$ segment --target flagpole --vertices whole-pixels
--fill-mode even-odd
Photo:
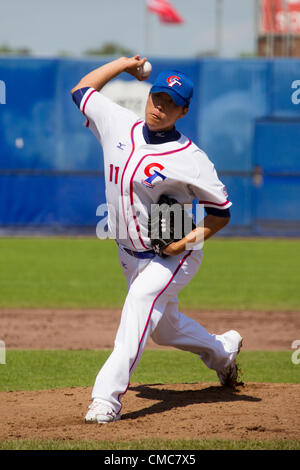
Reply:
[[[222,6],[223,8],[222,0],[216,0],[216,9],[215,16],[216,14],[215,21],[215,44],[216,54],[219,58],[221,56],[222,38],[222,30],[221,32],[222,26]]]
[[[151,54],[150,45],[151,34],[152,30],[151,29],[152,25],[149,20],[148,12],[155,13],[158,15],[160,22],[165,23],[169,23],[179,24],[183,23],[183,19],[168,0],[144,0],[146,6],[145,10],[144,29],[144,42],[145,54]]]
[[[274,0],[271,0],[270,5],[270,10],[271,24],[270,43],[270,52],[269,56],[272,57],[274,56],[274,44],[276,31],[275,30],[275,8],[276,6]]]
[[[262,8],[261,4],[261,0],[255,0],[255,4],[254,23],[254,27],[255,47],[255,56],[258,56],[259,54],[259,38],[261,30],[261,23],[260,25],[261,17],[261,8]]]
[[[145,15],[144,28],[144,56],[147,56],[149,53],[150,34],[149,19],[149,13],[147,7],[147,1],[145,1],[145,12],[144,17]]]
[[[285,41],[283,41],[285,45],[284,51],[284,55],[287,57],[291,56],[290,55],[291,44],[290,43],[291,36],[290,35],[290,25],[289,6],[287,0],[284,0],[285,17],[286,23],[286,30],[283,34],[283,36],[285,39]]]

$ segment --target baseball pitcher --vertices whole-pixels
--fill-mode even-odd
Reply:
[[[86,119],[86,126],[91,130],[103,149],[107,205],[109,209],[108,220],[109,231],[114,234],[118,245],[119,260],[127,281],[128,290],[112,353],[97,375],[92,392],[92,401],[85,418],[86,422],[109,423],[121,418],[122,398],[128,389],[130,378],[138,364],[149,336],[158,344],[171,346],[197,354],[207,367],[215,370],[222,385],[236,386],[238,371],[235,359],[242,345],[242,338],[237,331],[231,330],[219,335],[208,333],[205,328],[178,310],[178,292],[188,284],[200,268],[203,255],[201,248],[195,249],[200,240],[207,240],[226,225],[230,218],[230,203],[225,189],[207,155],[188,138],[177,130],[176,123],[188,113],[193,93],[193,82],[180,70],[166,70],[157,76],[150,91],[145,110],[145,119],[140,119],[132,112],[118,105],[99,92],[111,80],[126,71],[138,80],[144,80],[143,66],[147,60],[137,55],[131,58],[123,57],[105,64],[83,77],[72,90],[72,97]],[[181,224],[190,228],[178,234],[175,222],[186,220],[184,206],[193,202],[196,198],[205,208],[206,214],[201,225]],[[180,216],[173,210],[175,206],[180,208]],[[159,211],[153,211],[153,206],[158,207]]]

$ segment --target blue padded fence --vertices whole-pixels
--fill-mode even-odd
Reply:
[[[300,59],[245,59],[227,60],[210,59],[166,60],[149,58],[154,66],[148,84],[163,68],[183,69],[195,82],[195,94],[188,115],[178,123],[178,129],[196,142],[209,155],[226,187],[233,203],[231,222],[222,233],[229,235],[300,235],[300,102],[300,89],[297,93],[297,79],[300,86]],[[72,101],[70,91],[82,76],[111,59],[46,59],[2,57],[0,61],[0,85],[6,84],[1,90],[0,98],[0,232],[5,233],[21,230],[66,232],[71,230],[95,232],[99,218],[96,214],[97,207],[106,200],[101,149],[91,132],[83,126],[84,119]],[[135,79],[127,74],[123,74],[118,78],[128,82]]]

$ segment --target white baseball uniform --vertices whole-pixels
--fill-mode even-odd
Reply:
[[[157,202],[160,195],[167,194],[182,204],[191,204],[196,197],[206,208],[228,209],[231,205],[224,186],[219,179],[212,163],[204,152],[189,139],[177,131],[158,133],[151,133],[143,121],[132,112],[119,106],[92,88],[84,88],[75,92],[72,97],[86,118],[86,126],[90,128],[103,148],[107,205],[109,210],[108,221],[109,231],[119,244],[119,259],[127,281],[128,293],[123,309],[113,351],[97,376],[91,398],[97,398],[110,405],[117,414],[121,412],[121,400],[129,385],[129,380],[137,365],[150,335],[156,343],[171,346],[196,353],[209,368],[216,370],[226,367],[235,357],[239,347],[227,332],[222,335],[211,335],[199,324],[178,311],[178,292],[191,281],[199,269],[203,255],[200,249],[186,251],[179,255],[162,258],[152,252],[147,226],[151,205]]]

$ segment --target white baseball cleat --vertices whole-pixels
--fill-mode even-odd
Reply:
[[[85,417],[85,422],[90,423],[94,422],[106,424],[107,423],[120,420],[121,416],[115,413],[111,407],[96,399],[95,398],[89,407],[88,406],[89,411],[87,413]]]
[[[234,388],[239,384],[238,379],[239,370],[235,359],[227,366],[227,367],[216,372],[220,381],[221,385],[226,386],[233,388]],[[229,332],[225,333],[230,335],[237,340],[238,347],[238,351],[237,353],[238,355],[242,346],[243,339],[239,334],[239,333],[234,330],[230,330]]]

